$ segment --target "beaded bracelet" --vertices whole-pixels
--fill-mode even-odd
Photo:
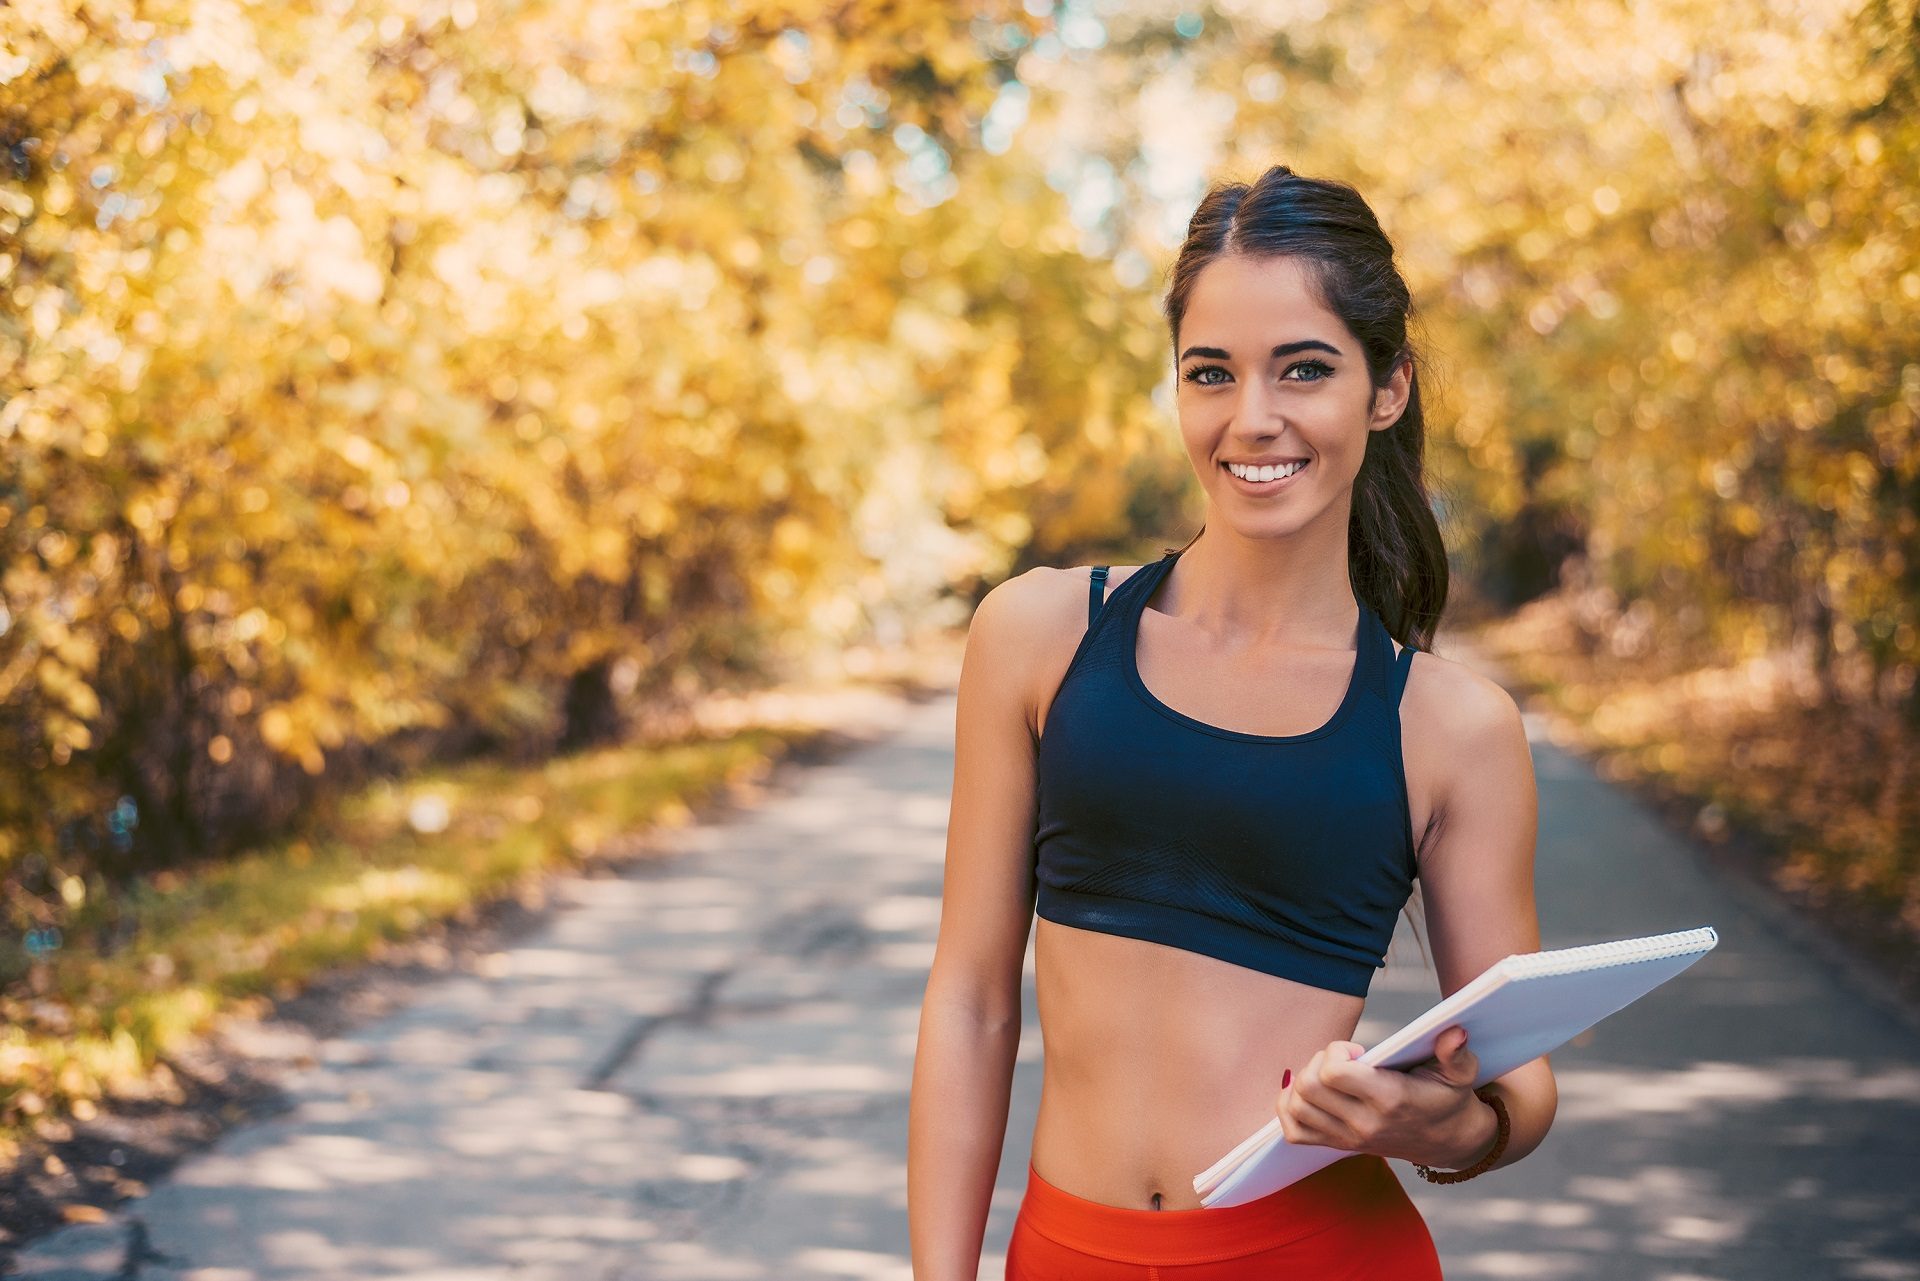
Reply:
[[[1474,1094],[1493,1107],[1496,1114],[1497,1128],[1496,1137],[1490,1150],[1471,1166],[1452,1171],[1442,1171],[1416,1162],[1415,1168],[1421,1177],[1429,1182],[1438,1184],[1457,1183],[1487,1171],[1506,1148],[1510,1134],[1510,1119],[1505,1105],[1491,1084],[1474,1089]]]

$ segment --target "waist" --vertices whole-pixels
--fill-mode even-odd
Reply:
[[[1159,1210],[1114,1206],[1080,1196],[1042,1177],[1037,1166],[1040,1153],[1028,1165],[1027,1185],[1019,1214],[1033,1231],[1072,1249],[1103,1258],[1160,1266],[1211,1262],[1284,1246],[1342,1221],[1374,1217],[1381,1208],[1396,1208],[1410,1200],[1385,1159],[1375,1154],[1354,1154],[1254,1201],[1225,1207]]]

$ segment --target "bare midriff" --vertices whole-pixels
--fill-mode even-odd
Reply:
[[[1036,917],[1035,972],[1045,1069],[1030,1160],[1041,1177],[1075,1196],[1124,1209],[1200,1209],[1191,1180],[1274,1115],[1284,1070],[1298,1071],[1329,1042],[1353,1037],[1365,998],[1317,988],[1162,944],[1086,930]]]

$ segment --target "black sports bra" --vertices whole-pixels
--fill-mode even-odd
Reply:
[[[1048,711],[1038,749],[1038,796],[1035,835],[1038,916],[1056,923],[1157,942],[1342,993],[1365,996],[1418,872],[1402,760],[1398,706],[1414,649],[1406,646],[1395,661],[1390,635],[1373,609],[1361,602],[1356,663],[1342,703],[1322,727],[1293,736],[1256,735],[1207,724],[1161,703],[1143,684],[1136,662],[1137,620],[1179,557],[1177,550],[1133,573],[1103,602],[1106,566],[1093,568],[1088,627]]]

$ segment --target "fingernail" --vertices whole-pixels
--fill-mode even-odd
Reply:
[[[1291,1078],[1291,1069],[1287,1068],[1283,1074],[1282,1085],[1282,1089],[1287,1088]]]

